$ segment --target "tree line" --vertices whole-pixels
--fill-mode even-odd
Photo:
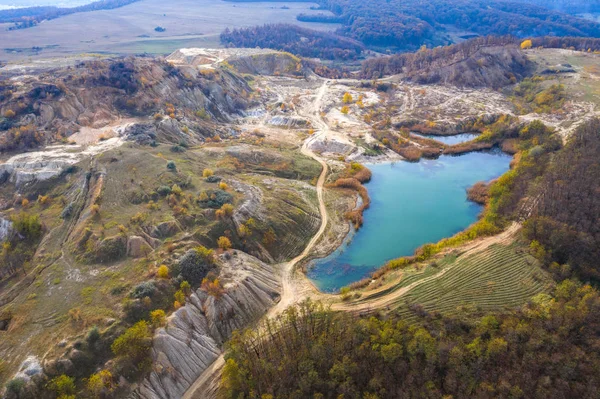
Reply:
[[[335,60],[354,60],[360,57],[363,50],[362,44],[350,39],[326,32],[311,30],[288,24],[267,24],[267,25],[230,30],[226,29],[220,36],[221,42],[230,47],[243,47],[252,48],[256,47],[267,48],[285,51],[305,57]]]
[[[363,319],[345,314],[335,314],[319,304],[306,302],[288,310],[276,321],[267,321],[264,328],[235,335],[228,345],[223,380],[224,395],[228,398],[366,398],[371,399],[423,397],[432,398],[562,398],[566,397],[595,398],[600,387],[600,379],[596,371],[600,364],[600,353],[596,344],[600,328],[600,295],[595,288],[566,279],[556,287],[552,297],[545,294],[539,295],[523,308],[504,313],[492,313],[473,320],[462,317],[445,317],[435,313],[421,314],[418,323],[408,324],[394,316]]]
[[[368,46],[381,47],[391,47],[401,50],[416,49],[424,43],[433,46],[448,43],[448,38],[444,38],[445,25],[453,25],[460,29],[482,35],[514,35],[520,37],[549,35],[562,36],[597,37],[600,33],[600,25],[595,22],[586,20],[561,12],[536,5],[511,2],[475,0],[459,1],[436,0],[425,2],[417,0],[377,0],[366,2],[354,0],[319,0],[320,9],[332,12],[335,17],[323,14],[312,15],[300,14],[298,20],[316,22],[338,22],[343,24],[338,33],[358,40]]]
[[[363,61],[360,75],[364,78],[376,78],[384,76],[403,73],[407,75],[418,75],[421,79],[421,83],[430,83],[430,77],[439,74],[439,70],[445,67],[457,67],[460,62],[467,62],[467,69],[484,69],[489,63],[490,54],[481,53],[487,49],[497,47],[504,47],[515,49],[523,42],[520,38],[509,35],[503,36],[489,36],[473,38],[458,44],[428,48],[421,48],[418,52],[395,54],[395,55],[373,58]],[[531,47],[571,49],[579,51],[594,52],[600,51],[600,39],[595,38],[542,36],[531,38]],[[516,83],[510,80],[511,75],[517,78],[526,76],[529,72],[527,62],[513,52],[509,54],[512,59],[512,63],[506,63],[507,56],[502,56],[497,62],[506,62],[499,65],[506,69],[507,83]],[[431,70],[434,73],[423,73]]]

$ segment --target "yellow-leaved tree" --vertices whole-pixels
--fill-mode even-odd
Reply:
[[[528,49],[532,48],[532,41],[529,39],[527,39],[522,42],[520,46],[522,50],[523,49]]]

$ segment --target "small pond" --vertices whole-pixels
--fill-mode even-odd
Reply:
[[[313,261],[309,268],[308,276],[321,291],[333,292],[353,282],[360,280],[389,260],[399,257],[411,255],[421,245],[454,235],[476,221],[483,207],[467,200],[466,189],[479,181],[488,181],[498,177],[508,170],[512,157],[497,150],[482,152],[473,152],[458,156],[445,155],[436,160],[422,160],[418,163],[400,162],[367,165],[374,175],[367,186],[371,199],[371,206],[364,214],[364,226],[356,232],[350,234],[341,247],[327,257]]]
[[[453,145],[462,143],[467,142],[472,140],[478,136],[478,134],[468,133],[464,133],[453,135],[447,136],[433,135],[421,134],[417,134],[413,133],[415,136],[432,139],[447,145]]]

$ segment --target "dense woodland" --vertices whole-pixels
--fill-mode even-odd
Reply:
[[[362,78],[374,78],[390,75],[404,73],[407,78],[423,83],[437,83],[443,76],[442,70],[446,68],[446,75],[450,76],[450,80],[445,82],[461,86],[470,86],[490,83],[493,88],[516,82],[512,78],[519,80],[528,75],[531,70],[530,64],[523,55],[514,50],[523,42],[518,37],[509,36],[490,36],[474,38],[454,45],[436,47],[431,49],[423,48],[413,53],[405,53],[382,57],[373,58],[363,61],[361,72]],[[600,51],[600,39],[577,37],[562,37],[544,36],[531,39],[531,47],[560,48],[591,52]],[[503,73],[504,79],[498,73],[495,79],[486,81],[478,78],[474,74],[488,75],[490,72],[486,70],[488,66]]]
[[[332,60],[355,60],[360,56],[363,50],[362,44],[350,39],[326,32],[316,31],[287,24],[273,24],[269,25],[223,31],[220,37],[221,42],[229,47],[247,47],[251,48],[258,47],[275,49],[285,51],[305,57],[311,57]]]
[[[518,2],[532,4],[567,13],[574,14],[598,12],[600,11],[600,3],[587,1],[588,0],[515,0]]]
[[[545,8],[545,4],[538,5],[521,2],[488,1],[482,0],[433,0],[425,2],[418,0],[373,0],[369,1],[347,0],[317,0],[321,10],[328,11],[334,14],[300,14],[297,19],[305,22],[342,23],[337,33],[354,39],[369,47],[377,49],[414,50],[425,44],[431,47],[450,43],[451,39],[446,35],[448,26],[464,31],[464,35],[513,35],[518,37],[541,36],[547,35],[560,36],[600,37],[600,25],[592,21],[586,20],[558,11]]]
[[[425,2],[392,0],[388,1],[362,2],[351,0],[331,0],[324,6],[338,15],[338,11],[347,16],[348,23],[341,30],[344,34],[362,41],[368,45],[409,48],[429,39],[432,44],[441,44],[432,34],[441,30],[441,25],[450,25],[482,35],[505,35],[509,34],[521,37],[546,35],[551,34],[561,36],[598,36],[600,29],[598,24],[536,6],[516,3],[475,0],[467,1],[449,1],[437,0]]]
[[[235,336],[230,343],[223,380],[227,398],[366,398],[370,399],[423,397],[428,398],[595,398],[600,387],[597,370],[600,365],[600,353],[598,349],[600,329],[600,295],[594,288],[567,280],[557,286],[553,298],[544,294],[537,296],[527,307],[508,313],[487,315],[477,320],[443,317],[434,313],[422,316],[419,323],[408,325],[392,316],[388,318],[357,319],[347,315],[332,313],[315,304],[305,303],[296,309],[291,309],[279,319],[266,325],[261,336],[251,332]]]
[[[559,269],[561,265],[569,265],[561,268],[561,273],[569,273],[571,268],[575,274],[584,279],[591,279],[596,282],[600,281],[600,203],[599,199],[600,187],[600,162],[598,156],[600,152],[600,120],[594,120],[578,128],[566,147],[555,156],[534,192],[535,204],[534,216],[526,223],[526,232],[529,237],[540,243],[543,248],[537,248],[537,255],[554,269]]]

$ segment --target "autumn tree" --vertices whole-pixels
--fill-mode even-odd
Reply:
[[[163,265],[160,266],[157,271],[157,276],[160,278],[165,279],[169,278],[169,270],[168,266],[167,266],[163,264]]]
[[[52,379],[48,384],[48,388],[56,393],[59,398],[64,397],[68,397],[75,394],[76,389],[75,384],[75,379],[63,374],[59,376]]]
[[[152,325],[155,327],[161,327],[165,325],[166,323],[166,316],[164,310],[160,309],[159,309],[152,311],[150,314]]]
[[[217,242],[218,246],[218,247],[224,250],[227,250],[231,248],[232,246],[230,239],[224,236],[220,236]]]
[[[120,336],[115,340],[111,346],[112,351],[116,356],[126,358],[134,362],[139,362],[147,355],[151,345],[151,337],[149,327],[146,321],[142,320],[137,323],[128,329]]]
[[[226,203],[227,204],[223,204],[223,205],[221,208],[225,216],[231,217],[233,215],[234,209],[233,205]]]
[[[532,40],[528,39],[526,40],[524,40],[520,45],[521,49],[531,49],[532,47]]]
[[[107,391],[111,391],[113,388],[112,373],[108,370],[101,370],[101,371],[90,376],[87,382],[86,387],[91,396],[95,398],[99,398],[102,397],[103,393]]]
[[[343,99],[342,100],[344,104],[351,104],[353,102],[353,98],[351,94],[348,92],[347,92],[343,95]]]

